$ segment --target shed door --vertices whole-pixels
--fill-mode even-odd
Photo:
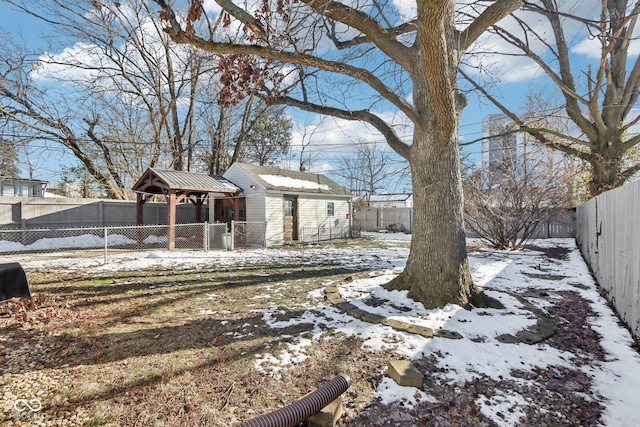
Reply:
[[[295,196],[284,196],[284,239],[285,243],[289,243],[298,240],[298,198]]]

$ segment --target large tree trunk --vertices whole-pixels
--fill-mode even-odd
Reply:
[[[411,166],[414,202],[414,216],[411,249],[405,270],[395,279],[386,288],[409,290],[409,297],[421,302],[428,308],[441,307],[449,303],[466,304],[477,291],[470,274],[464,229],[463,198],[457,133],[459,114],[467,100],[458,93],[457,81],[458,59],[454,29],[454,2],[449,2],[445,7],[437,1],[423,0],[417,2],[419,27],[416,42],[417,49],[414,66],[410,71],[414,84],[413,102],[421,123],[416,123],[409,161]]]
[[[620,155],[615,155],[611,156],[599,154],[594,154],[591,163],[590,161],[591,171],[591,178],[589,182],[589,191],[591,196],[594,197],[604,192],[618,187],[624,184],[625,180],[621,173],[621,164],[622,160]]]
[[[400,275],[387,285],[387,289],[409,290],[409,297],[421,302],[428,308],[442,307],[448,303],[466,304],[477,289],[473,283],[470,273],[466,250],[466,240],[463,227],[463,201],[457,144],[457,140],[447,142],[449,146],[443,150],[429,149],[425,136],[415,136],[414,147],[424,147],[412,153],[411,164],[414,203],[414,213],[411,248],[406,267]],[[424,141],[418,142],[419,137]]]

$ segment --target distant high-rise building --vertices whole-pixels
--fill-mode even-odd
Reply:
[[[530,188],[539,188],[547,186],[562,186],[570,188],[576,186],[576,174],[578,162],[561,152],[550,148],[538,142],[527,134],[516,131],[515,126],[506,115],[500,114],[489,115],[483,120],[482,163],[481,173],[483,186],[487,188],[506,185],[508,180],[525,185]],[[543,127],[549,126],[551,120],[557,118],[550,118],[539,114],[531,113],[522,117],[531,126],[535,126],[538,122]]]
[[[510,121],[507,120],[507,116],[502,114],[492,114],[484,118],[482,125],[482,169],[484,174],[491,175],[494,180],[502,180],[506,178],[506,172],[515,166],[517,157],[517,149],[518,141],[517,134],[513,132],[513,127]]]

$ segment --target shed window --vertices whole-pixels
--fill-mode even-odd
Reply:
[[[327,202],[327,216],[334,216],[334,202]]]
[[[294,215],[294,203],[293,199],[289,198],[285,198],[284,203],[284,216],[287,217],[293,217]]]
[[[15,194],[15,189],[14,185],[8,184],[4,184],[3,189],[3,196],[14,196]]]

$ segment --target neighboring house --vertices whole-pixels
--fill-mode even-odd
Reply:
[[[217,221],[229,222],[233,219],[253,223],[266,224],[264,236],[266,246],[272,246],[304,240],[304,233],[314,229],[329,229],[340,227],[349,227],[351,223],[351,204],[352,196],[350,192],[323,175],[283,170],[276,168],[252,165],[235,162],[223,176],[242,189],[237,201],[214,194],[210,194],[210,218]]]
[[[44,197],[45,189],[48,183],[47,181],[27,179],[6,177],[7,176],[0,176],[0,196],[9,197]]]
[[[400,194],[389,194],[369,195],[369,207],[374,208],[413,208],[413,195],[410,193],[404,193]]]

